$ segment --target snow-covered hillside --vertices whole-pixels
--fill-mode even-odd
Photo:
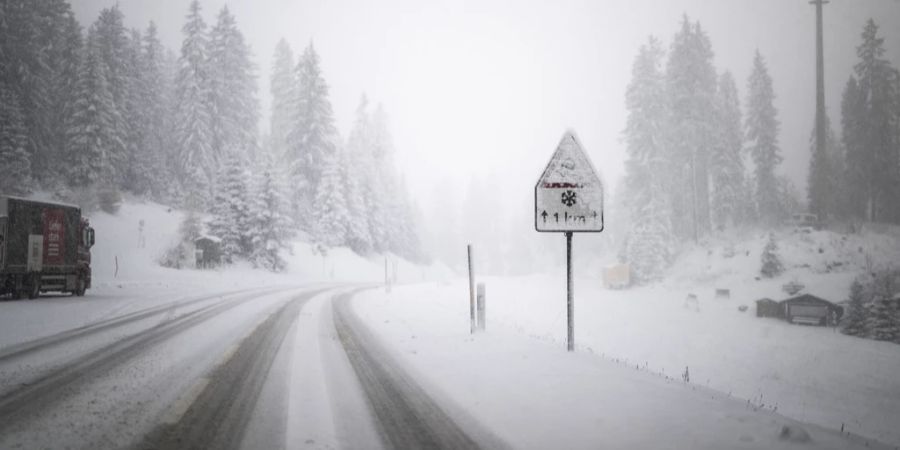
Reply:
[[[280,283],[321,281],[384,282],[386,258],[389,273],[396,274],[397,282],[415,282],[448,279],[453,273],[440,263],[425,267],[413,264],[393,255],[362,257],[343,247],[331,249],[326,257],[315,253],[308,243],[299,240],[291,241],[291,252],[283,254],[288,264],[285,273],[273,274],[260,269],[253,269],[247,262],[239,262],[234,265],[210,270],[183,269],[179,270],[161,267],[158,262],[161,256],[178,241],[178,229],[184,215],[181,211],[151,202],[128,200],[114,216],[97,210],[88,217],[96,231],[96,244],[92,250],[92,266],[95,286],[170,282],[202,284],[215,280],[229,285],[238,284]],[[143,232],[139,232],[143,220]]]
[[[755,317],[754,300],[764,297],[787,298],[780,286],[794,280],[806,285],[806,291],[834,302],[845,300],[851,280],[865,268],[900,261],[900,240],[896,229],[864,229],[860,233],[847,235],[828,231],[797,233],[787,230],[775,234],[786,271],[775,279],[759,279],[760,253],[767,240],[767,233],[711,242],[683,252],[663,281],[650,286],[619,290],[604,289],[599,275],[577,277],[575,284],[576,350],[679,380],[687,366],[692,383],[747,402],[749,407],[768,410],[827,428],[849,431],[895,445],[900,444],[900,378],[900,345],[845,336],[831,327],[796,326],[777,319]],[[377,295],[356,304],[387,336],[404,336],[403,345],[426,353],[429,339],[465,341],[468,337],[468,288],[466,279],[450,283],[411,286],[391,295]],[[562,352],[566,330],[565,272],[562,268],[555,273],[541,276],[478,278],[486,284],[488,336],[492,339],[507,339],[512,335],[555,343]],[[430,327],[418,323],[441,319],[457,325],[452,336],[431,336]],[[730,289],[730,299],[715,298],[715,289]],[[684,304],[689,293],[698,297],[698,308]],[[737,308],[743,304],[749,307],[744,313]]]

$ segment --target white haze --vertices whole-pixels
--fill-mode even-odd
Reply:
[[[814,8],[804,0],[458,1],[387,0],[298,1],[278,0],[230,1],[204,0],[201,4],[208,25],[213,24],[219,9],[227,3],[253,51],[258,69],[263,118],[260,129],[268,128],[269,72],[274,45],[283,36],[297,53],[312,40],[320,54],[340,132],[346,137],[360,96],[364,91],[372,101],[383,103],[389,115],[399,163],[416,200],[428,219],[465,199],[472,174],[491,181],[491,196],[501,203],[497,213],[507,214],[529,204],[533,184],[565,129],[575,129],[611,191],[623,174],[624,147],[619,138],[625,122],[624,96],[634,56],[651,33],[668,45],[685,14],[702,25],[712,41],[717,69],[733,71],[743,100],[754,49],[758,48],[767,60],[774,82],[781,125],[780,143],[785,160],[780,169],[804,193],[814,108]],[[840,95],[854,64],[863,24],[870,16],[876,20],[893,65],[900,63],[900,2],[893,0],[834,0],[825,7],[826,100],[833,125],[839,131]],[[177,53],[189,0],[76,0],[72,3],[81,24],[91,24],[101,9],[119,3],[127,26],[145,29],[150,19],[157,23],[164,43]],[[436,198],[435,191],[449,192],[456,199]]]

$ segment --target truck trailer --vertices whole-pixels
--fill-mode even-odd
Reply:
[[[94,243],[94,231],[77,206],[39,201],[0,195],[0,295],[11,295],[15,300],[25,296],[32,299],[38,297],[41,292],[57,291],[82,296],[91,285],[90,250]]]

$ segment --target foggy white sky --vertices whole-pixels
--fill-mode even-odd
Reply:
[[[391,118],[398,161],[416,198],[426,213],[434,209],[429,204],[436,180],[452,181],[463,197],[470,173],[495,178],[504,193],[517,199],[530,198],[534,183],[566,128],[574,128],[611,191],[623,172],[624,149],[619,139],[625,122],[624,95],[635,53],[651,33],[668,45],[684,13],[701,23],[712,40],[717,70],[730,69],[736,77],[743,103],[754,50],[758,48],[767,59],[774,82],[782,130],[780,142],[785,160],[781,169],[804,188],[814,107],[814,8],[804,0],[531,1],[311,0],[267,0],[241,1],[203,0],[204,17],[212,24],[219,9],[227,3],[252,48],[258,68],[263,115],[268,117],[268,76],[275,43],[283,36],[297,53],[312,39],[320,55],[339,129],[346,137],[361,93],[366,92],[371,101],[382,102]],[[865,19],[875,17],[894,66],[900,64],[900,2],[896,0],[833,0],[825,9],[826,99],[833,123],[839,124],[840,94],[855,62],[855,51]],[[144,29],[150,20],[155,21],[167,46],[177,52],[189,0],[117,0],[129,26]],[[116,0],[73,0],[73,6],[82,25],[89,26],[102,8],[115,4]]]

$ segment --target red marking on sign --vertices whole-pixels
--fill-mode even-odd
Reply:
[[[64,211],[60,209],[45,209],[43,212],[43,233],[44,237],[43,242],[44,247],[43,252],[44,259],[43,264],[52,265],[60,265],[64,263],[65,253],[65,248],[64,244],[65,240],[65,218]]]
[[[543,184],[543,188],[581,188],[585,186],[583,184],[566,182],[565,182],[545,182]]]

